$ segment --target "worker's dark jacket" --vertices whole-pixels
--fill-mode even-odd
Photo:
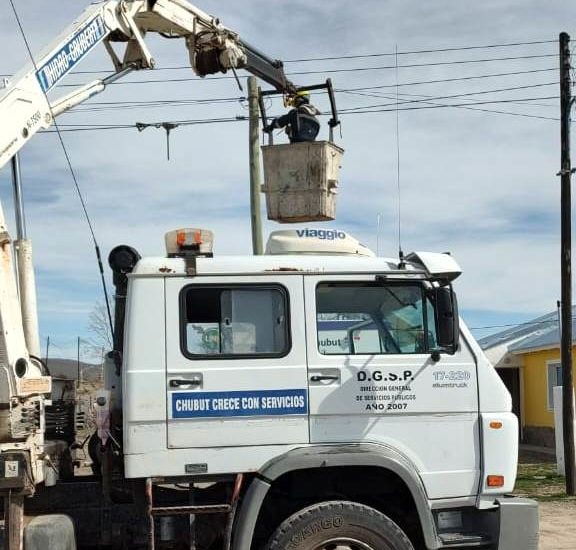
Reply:
[[[278,128],[287,128],[287,133],[292,143],[315,141],[320,129],[320,124],[315,115],[320,114],[317,108],[309,104],[303,104],[284,115],[274,120],[273,127]]]

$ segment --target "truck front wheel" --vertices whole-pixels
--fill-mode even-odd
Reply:
[[[375,509],[358,503],[343,501],[331,501],[312,505],[298,512],[287,519],[280,525],[268,542],[265,550],[414,550],[410,541],[402,530],[389,518]]]

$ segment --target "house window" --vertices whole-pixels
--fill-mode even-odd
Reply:
[[[548,398],[548,410],[553,410],[554,406],[553,389],[558,386],[562,386],[562,367],[560,362],[547,363],[547,376]]]
[[[188,358],[207,358],[280,357],[286,355],[290,348],[288,313],[288,298],[286,290],[279,286],[262,287],[254,285],[236,287],[190,286],[185,288],[182,293],[182,350]]]

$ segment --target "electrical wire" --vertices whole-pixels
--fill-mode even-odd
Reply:
[[[417,63],[400,65],[400,69],[410,69],[428,67],[447,66],[496,62],[521,60],[556,57],[556,54],[547,54],[543,55],[517,56],[470,60],[461,60],[441,62],[423,63]],[[165,83],[183,82],[200,81],[235,80],[235,76],[213,76],[211,77],[189,77],[166,79],[153,79],[122,81],[111,82],[109,86],[140,84]],[[309,71],[287,72],[286,76],[302,76],[347,73],[353,73],[386,70],[391,70],[395,69],[395,65],[382,65],[384,66],[362,67],[320,70]],[[73,84],[63,84],[56,86],[60,88],[81,86],[82,84],[77,83]]]
[[[502,104],[514,103],[520,101],[533,101],[542,100],[559,99],[559,96],[546,96],[544,97],[509,99],[495,100],[481,101],[473,103],[447,104],[443,104],[428,106],[421,106],[405,107],[400,109],[401,111],[422,110],[444,107],[460,107],[469,105]],[[342,115],[351,114],[366,114],[384,112],[395,112],[395,109],[374,109],[368,108],[365,110],[359,110],[349,111],[346,109],[339,110]]]
[[[524,113],[519,113],[481,108],[474,108],[475,105],[503,104],[521,101],[531,101],[551,99],[558,99],[556,95],[544,97],[513,99],[507,99],[464,103],[436,104],[398,108],[399,111],[410,111],[445,108],[458,108],[498,114],[554,121],[558,121],[557,118],[535,115]],[[60,132],[102,131],[113,130],[131,130],[136,128],[135,124],[60,124]],[[225,123],[242,122],[248,120],[248,116],[237,116],[235,117],[203,119],[170,121],[172,123],[181,126],[192,126],[206,124]],[[368,109],[363,111],[357,110],[349,111],[345,110],[341,110],[341,115],[355,115],[373,113],[380,113],[395,112],[397,109],[391,108],[389,109]],[[56,130],[42,130],[40,134],[52,133]],[[421,101],[424,103],[433,103],[430,101]]]
[[[141,101],[112,102],[104,103],[89,103],[82,107],[73,109],[62,114],[69,114],[89,112],[98,112],[120,110],[127,110],[143,108],[154,108],[196,106],[205,106],[231,104],[235,104],[240,103],[246,99],[243,97],[231,98],[225,100],[218,100],[214,101],[208,100],[165,100],[153,101],[155,100]]]
[[[387,99],[391,100],[395,98],[392,95],[384,93],[355,92],[354,92],[349,92],[347,94],[362,97],[367,97],[374,98]],[[431,95],[408,93],[404,92],[399,95],[408,98],[406,99],[414,98],[435,99],[435,96]],[[531,102],[530,106],[553,107],[557,106],[549,103],[537,103]],[[520,104],[524,105],[525,103],[521,98],[517,102]],[[474,101],[472,97],[470,100],[465,101]]]
[[[145,107],[165,107],[196,106],[230,104],[245,101],[245,96],[239,96],[237,97],[211,99],[184,99],[162,100],[127,101],[105,102],[95,102],[86,104],[85,106],[68,111],[66,114],[82,113],[87,112],[97,112],[128,109],[133,109]],[[440,96],[421,96],[435,100],[440,100],[479,95],[484,95],[492,93],[498,93],[557,85],[557,82],[552,82],[485,90],[456,94]],[[342,89],[338,92],[360,96],[388,98],[384,95],[380,95],[359,92]],[[417,103],[421,100],[405,100],[399,104],[412,103]],[[369,107],[387,106],[388,104],[382,105],[374,105]],[[361,109],[367,107],[357,107],[352,109]]]
[[[72,165],[70,157],[50,104],[45,92],[44,92],[58,138],[60,144],[65,157],[67,166],[71,175],[77,195],[80,201],[81,206],[94,246],[101,277],[102,285],[107,308],[108,318],[110,325],[110,329],[113,335],[113,328],[110,304],[104,274],[103,266],[100,249],[95,233],[92,221],[88,212],[86,204],[79,185],[78,179]],[[15,18],[29,56],[37,73],[38,71],[32,52],[31,48],[15,5],[13,0],[9,0]]]
[[[475,75],[464,77],[419,81],[407,82],[398,84],[399,87],[413,86],[452,82],[457,82],[489,78],[495,78],[511,76],[515,76],[547,72],[557,72],[558,68],[550,68],[548,69],[540,69],[521,71]],[[387,84],[389,85],[366,86],[344,89],[335,89],[336,92],[347,91],[347,92],[356,91],[366,91],[371,90],[396,88],[396,84]]]
[[[507,111],[474,107],[468,106],[474,103],[469,103],[465,106],[456,106],[453,108],[475,111],[514,116],[520,117],[542,119],[544,120],[559,121],[559,118],[525,113],[521,113],[516,111]],[[434,96],[429,96],[418,94],[400,94],[404,96],[418,97],[422,98],[422,103],[436,105],[447,106],[444,104],[439,104],[434,101]],[[371,97],[382,97],[387,99],[394,100],[393,96],[380,95]],[[533,102],[532,105],[536,105]]]
[[[399,55],[397,56],[437,53],[443,53],[459,51],[466,51],[482,49],[488,49],[508,47],[514,47],[531,45],[556,44],[557,40],[542,40],[538,41],[531,41],[511,43],[506,43],[468,46],[441,48],[435,49],[415,50],[370,54],[349,55],[328,57],[324,57],[297,59],[283,61],[286,63],[294,63],[323,61],[356,59],[391,56]]]
[[[92,125],[61,125],[61,132],[95,131],[112,130],[137,129],[136,124],[98,125],[96,124]],[[241,122],[247,121],[249,117],[243,116],[237,116],[235,117],[217,119],[207,119],[189,120],[173,121],[170,123],[179,126],[189,126],[224,123]],[[40,134],[51,133],[55,132],[55,130],[44,130],[39,132]],[[149,123],[150,126],[157,126],[163,123]]]
[[[429,67],[458,65],[507,61],[534,59],[539,59],[557,57],[557,54],[540,54],[538,55],[517,56],[481,59],[465,60],[458,60],[424,63],[416,63],[400,65],[399,68],[403,69]],[[287,73],[289,75],[325,74],[358,72],[380,70],[394,70],[396,65],[384,65],[382,66],[349,68],[337,69],[331,69],[323,71],[306,71]]]
[[[466,51],[526,46],[552,44],[556,44],[556,40],[540,40],[536,41],[532,41],[509,43],[503,43],[442,48],[432,49],[412,50],[395,52],[373,53],[349,55],[294,59],[283,60],[283,64],[332,61],[338,61],[373,58],[399,56]],[[71,71],[70,75],[78,75],[101,74],[110,71],[107,69],[97,70]],[[190,65],[181,65],[177,66],[159,67],[154,70],[158,71],[189,70]],[[8,74],[0,74],[0,77],[8,78],[12,76]]]
[[[550,83],[546,83],[503,88],[456,94],[433,97],[430,99],[437,100],[441,100],[459,98],[480,95],[484,95],[492,93],[499,93],[511,91],[530,89],[549,86],[556,86],[558,82],[554,82]],[[391,102],[386,104],[379,104],[362,107],[349,108],[348,111],[359,110],[365,108],[387,107],[393,105]],[[413,99],[405,100],[398,104],[402,105],[421,102],[423,100]]]
[[[381,93],[355,92],[350,92],[348,94],[363,97],[374,97],[376,98],[393,100],[395,98],[389,94]],[[404,93],[400,95],[408,99],[417,97],[418,98],[423,99],[422,103],[429,103],[425,100],[434,100],[434,95],[414,94]],[[529,106],[544,107],[556,107],[556,105],[549,103],[536,103],[531,101]],[[519,99],[515,102],[521,105],[526,105],[526,101]],[[475,101],[471,97],[470,99],[466,99],[466,101]]]
[[[471,330],[485,330],[498,328],[521,327],[528,327],[534,325],[556,325],[559,323],[558,319],[552,319],[545,321],[533,321],[521,323],[515,323],[496,325],[476,327],[467,327]],[[576,317],[572,317],[573,321]]]

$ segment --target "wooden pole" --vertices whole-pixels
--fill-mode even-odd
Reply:
[[[560,75],[561,109],[561,269],[561,319],[561,347],[563,398],[563,430],[566,484],[566,494],[572,496],[576,495],[576,458],[574,436],[574,419],[572,353],[572,277],[571,270],[572,266],[571,257],[571,177],[572,171],[570,153],[570,113],[572,105],[571,88],[570,36],[566,33],[560,33]]]

